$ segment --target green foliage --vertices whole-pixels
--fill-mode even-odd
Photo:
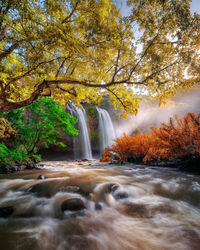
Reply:
[[[41,159],[37,154],[37,147],[42,145],[47,148],[51,144],[58,145],[62,147],[66,147],[66,145],[59,140],[62,136],[62,133],[67,133],[71,135],[77,135],[79,131],[75,129],[73,125],[77,122],[77,119],[73,117],[69,114],[64,111],[62,107],[55,102],[52,98],[42,97],[25,108],[21,108],[16,110],[12,110],[6,113],[1,114],[4,118],[1,118],[2,121],[6,121],[5,118],[8,119],[7,124],[12,124],[13,128],[11,127],[13,131],[18,131],[18,136],[15,140],[14,147],[8,147],[2,144],[1,147],[1,159],[2,163],[11,162],[22,163],[25,156],[34,159]]]
[[[16,165],[22,164],[24,163],[24,159],[28,159],[28,157],[26,153],[17,149],[8,148],[7,146],[1,143],[0,146],[0,166],[13,165],[18,164]]]
[[[55,102],[52,98],[43,97],[33,103],[25,109],[27,116],[31,116],[31,120],[26,119],[25,123],[26,125],[25,129],[22,133],[22,140],[26,140],[26,144],[29,145],[29,150],[32,152],[39,142],[45,147],[48,147],[49,144],[59,145],[65,147],[66,145],[59,141],[61,137],[61,132],[67,133],[71,135],[77,135],[78,131],[71,125],[77,123],[77,119],[73,117],[68,113],[65,112],[62,107]],[[27,138],[27,134],[30,136]]]
[[[98,120],[99,118],[97,111],[95,107],[91,107],[86,109],[87,114],[93,118],[93,119]]]

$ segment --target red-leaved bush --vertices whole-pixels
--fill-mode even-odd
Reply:
[[[122,138],[115,139],[115,144],[113,144],[111,148],[106,148],[103,155],[100,160],[102,162],[111,160],[116,159],[127,161],[144,162],[148,162],[166,160],[170,160],[200,157],[200,114],[188,113],[183,119],[179,119],[177,115],[173,118],[170,118],[169,124],[162,123],[160,128],[151,127],[151,134],[134,134],[131,136],[124,134]]]

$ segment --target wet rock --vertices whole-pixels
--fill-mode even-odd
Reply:
[[[14,173],[12,172],[20,171],[21,170],[19,166],[8,165],[6,166],[2,166],[0,169],[0,174],[5,174]]]
[[[81,161],[86,162],[90,161],[87,159],[82,159]]]
[[[34,185],[27,190],[27,192],[35,193],[37,196],[42,197],[46,197],[48,198],[52,196],[56,193],[56,190],[51,186],[46,183],[41,183]]]
[[[129,198],[128,197],[128,193],[126,192],[119,192],[115,194],[114,197],[116,200],[123,199]]]
[[[81,199],[77,198],[72,198],[68,199],[62,202],[61,207],[62,212],[67,211],[65,210],[74,211],[78,211],[86,208],[85,204],[84,203]]]
[[[100,203],[95,203],[95,210],[99,211],[102,210],[102,207]]]
[[[119,159],[115,159],[111,161],[110,160],[109,164],[118,164],[123,165],[124,164],[123,160]]]
[[[11,171],[11,172],[20,171],[22,169],[18,166],[12,166]]]
[[[30,170],[38,168],[37,167],[37,166],[35,162],[31,162],[27,161],[26,164],[26,169],[30,169]]]
[[[10,206],[6,207],[1,207],[0,210],[0,217],[2,218],[6,218],[10,216],[14,211],[14,207]]]
[[[22,171],[26,169],[26,166],[25,165],[21,165],[20,167],[20,171]]]
[[[47,177],[43,175],[39,175],[37,179],[39,179],[43,180],[47,178]]]
[[[46,165],[42,164],[39,164],[38,167],[44,167]]]
[[[119,187],[119,185],[115,183],[110,183],[109,185],[108,183],[107,189],[107,193],[114,193]]]
[[[10,169],[9,166],[3,166],[1,167],[0,168],[0,174],[6,174],[10,173]]]

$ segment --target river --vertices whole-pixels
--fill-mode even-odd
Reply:
[[[120,166],[107,164],[96,161],[60,161],[43,162],[42,170],[29,170],[0,176],[0,207],[14,206],[14,213],[7,218],[0,218],[0,250],[7,250],[106,250],[131,250],[135,249],[154,250],[199,250],[200,244],[200,176],[184,173],[174,169],[149,167],[130,164]],[[83,201],[85,208],[79,211],[61,211],[61,204],[66,200],[71,198],[78,198]],[[41,174],[49,178],[42,180],[36,178]]]

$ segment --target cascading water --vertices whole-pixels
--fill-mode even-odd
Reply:
[[[74,156],[75,159],[92,159],[92,155],[91,144],[90,140],[88,123],[87,116],[85,109],[81,106],[81,108],[78,107],[71,103],[67,105],[67,109],[70,111],[71,115],[77,118],[78,119],[78,123],[79,135],[77,136],[73,136],[73,140]]]
[[[112,121],[108,112],[104,109],[96,107],[98,113],[99,119],[99,128],[100,146],[100,153],[101,155],[106,147],[110,147],[113,143],[113,141],[116,137],[115,132]]]

